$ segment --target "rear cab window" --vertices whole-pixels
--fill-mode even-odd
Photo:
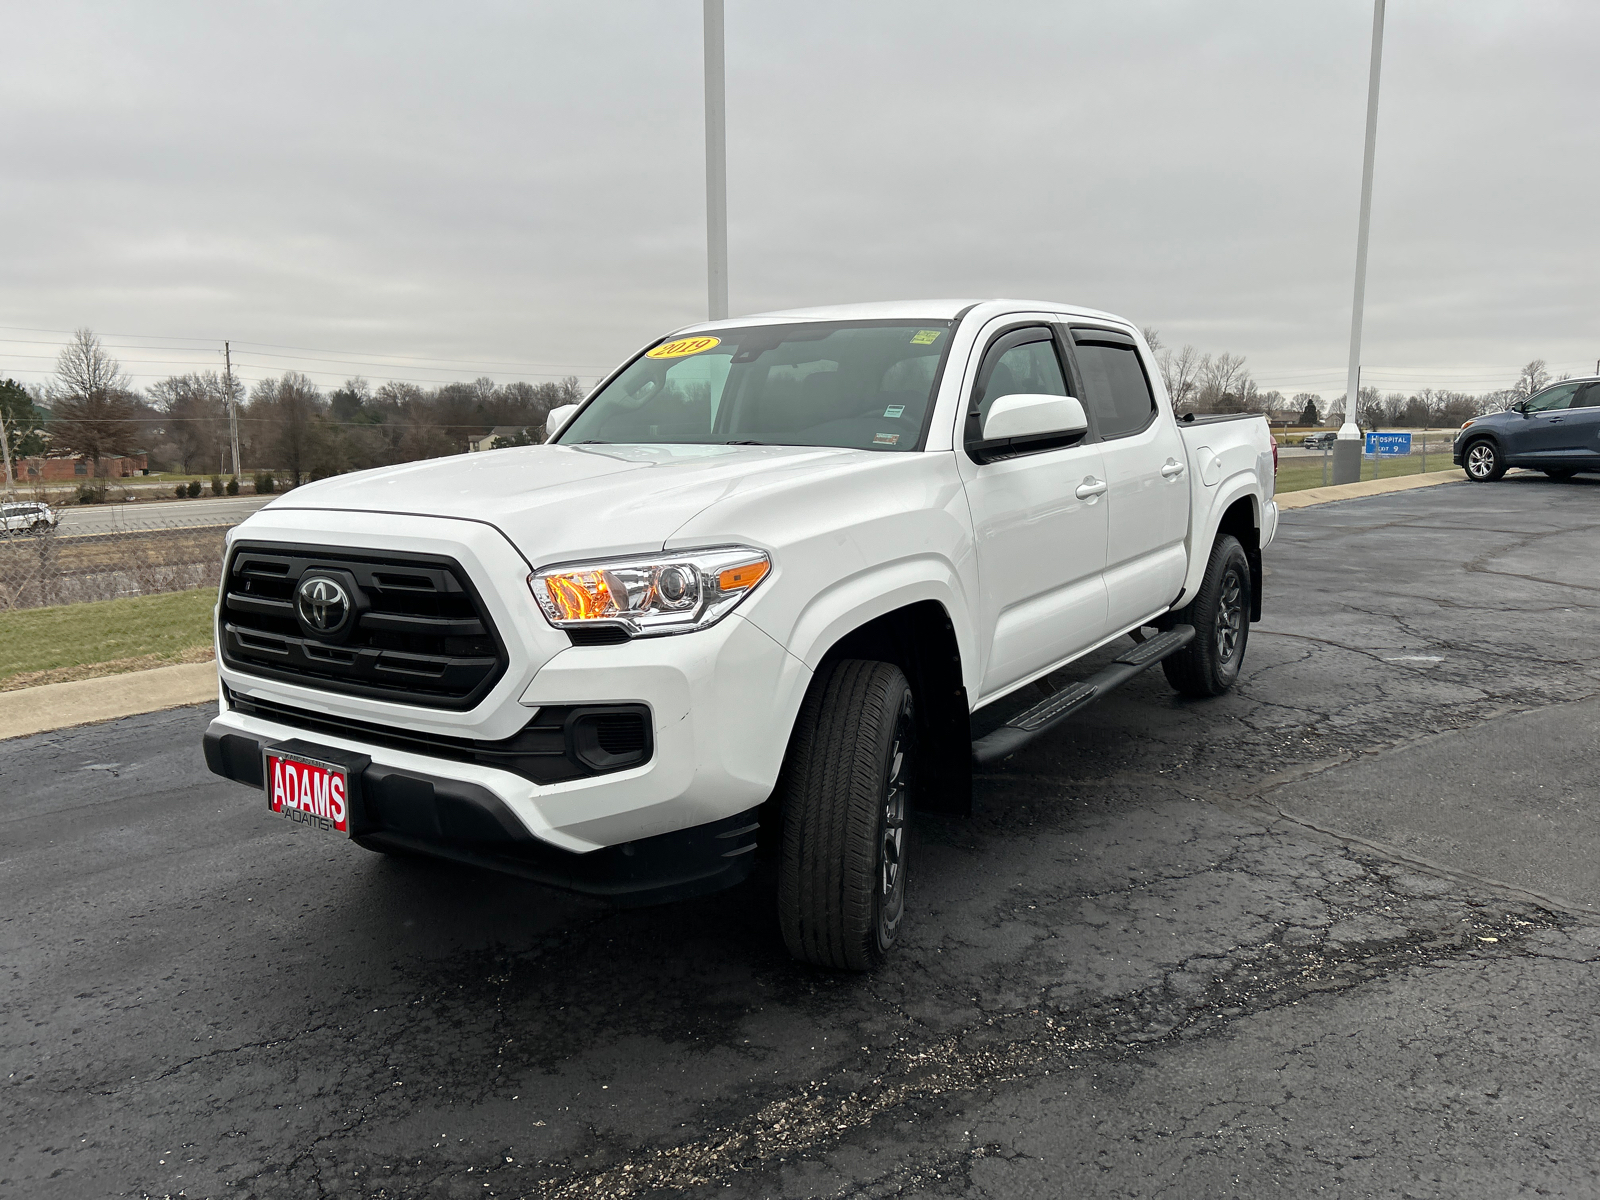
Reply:
[[[1074,354],[1085,394],[1082,399],[1101,438],[1124,437],[1140,432],[1151,424],[1157,412],[1153,391],[1133,338],[1121,332],[1073,325],[1070,330]]]

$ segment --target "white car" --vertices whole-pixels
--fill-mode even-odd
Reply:
[[[871,967],[892,945],[904,915],[908,810],[967,811],[972,768],[1008,755],[1157,661],[1181,693],[1215,696],[1236,681],[1261,596],[1261,552],[1275,534],[1275,445],[1261,416],[1175,418],[1146,344],[1135,325],[1105,313],[1043,302],[935,300],[784,312],[693,326],[645,346],[579,405],[551,413],[549,444],[419,462],[315,482],[274,501],[230,532],[216,628],[222,704],[204,739],[211,770],[260,790],[276,815],[383,852],[431,854],[632,902],[702,892],[743,880],[761,855],[777,860],[779,923],[798,958],[839,969]],[[1133,638],[1114,662],[1025,706],[1015,694],[1117,639]],[[972,714],[1006,700],[1020,711],[974,742]]]
[[[7,532],[23,531],[41,533],[55,527],[59,522],[59,516],[48,504],[41,502],[7,502],[0,505],[0,528]]]

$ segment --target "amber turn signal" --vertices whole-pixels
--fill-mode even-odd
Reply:
[[[718,576],[719,588],[724,592],[747,589],[761,580],[769,572],[770,564],[766,559],[741,565],[722,570]]]

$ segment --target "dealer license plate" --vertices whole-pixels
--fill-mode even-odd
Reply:
[[[284,753],[271,747],[264,751],[265,785],[270,811],[288,821],[328,832],[349,835],[349,790],[346,770],[337,765],[301,755]]]

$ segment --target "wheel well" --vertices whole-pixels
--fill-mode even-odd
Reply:
[[[922,764],[916,794],[920,810],[955,815],[969,815],[971,803],[971,759],[968,699],[963,680],[960,655],[952,620],[938,601],[922,601],[887,613],[866,623],[842,637],[825,654],[814,677],[823,680],[831,663],[845,657],[889,661],[900,667],[911,684],[917,712]]]
[[[1235,537],[1244,549],[1251,570],[1251,620],[1258,623],[1262,618],[1263,568],[1259,530],[1254,501],[1251,497],[1244,497],[1233,503],[1224,514],[1218,528],[1218,538],[1226,534]]]

